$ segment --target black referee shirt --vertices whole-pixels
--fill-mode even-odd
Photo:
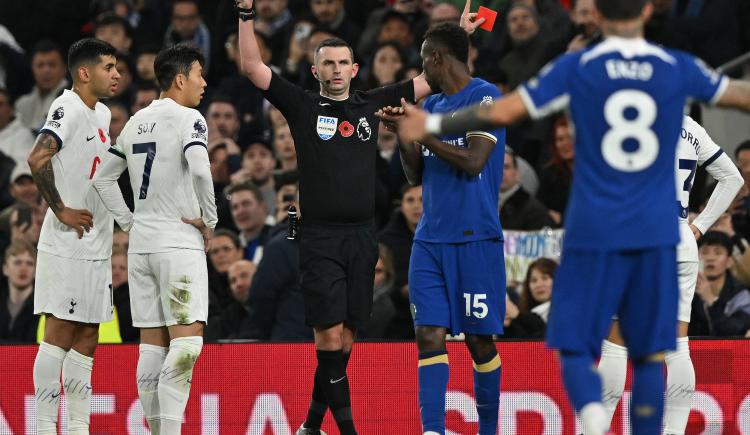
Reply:
[[[288,122],[295,144],[300,175],[300,206],[306,221],[325,223],[357,223],[372,219],[374,215],[377,143],[379,120],[373,113],[385,106],[399,106],[401,97],[413,102],[414,96],[414,84],[409,81],[364,92],[358,91],[350,93],[349,99],[338,101],[323,97],[316,92],[306,91],[274,73],[265,96],[269,102],[279,109]]]

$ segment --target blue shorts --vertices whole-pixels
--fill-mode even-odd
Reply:
[[[617,251],[588,251],[564,250],[561,264],[555,275],[547,334],[547,345],[556,349],[599,356],[603,339],[608,335],[613,315],[618,315],[620,327],[631,357],[644,357],[658,352],[675,349],[678,300],[679,296],[675,246],[639,250]]]
[[[439,326],[447,328],[454,335],[461,333],[480,335],[502,334],[505,311],[505,277],[503,243],[498,238],[458,244],[440,243],[432,243],[415,240],[413,244],[409,270],[409,292],[412,312],[416,326]]]

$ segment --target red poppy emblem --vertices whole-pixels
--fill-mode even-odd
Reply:
[[[106,143],[106,137],[104,132],[100,127],[98,130],[100,140],[104,143]]]
[[[352,124],[347,121],[342,121],[344,122],[340,123],[338,129],[340,133],[343,137],[349,137],[354,133],[354,129],[352,125]]]

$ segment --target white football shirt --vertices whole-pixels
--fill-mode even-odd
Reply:
[[[207,129],[205,119],[197,110],[179,105],[169,97],[152,101],[149,106],[136,113],[127,123],[110,152],[124,159],[119,171],[124,170],[126,160],[134,196],[135,206],[133,225],[130,231],[129,253],[149,253],[166,252],[177,249],[204,249],[202,234],[194,227],[181,221],[183,217],[190,219],[202,217],[207,226],[214,227],[216,223],[216,208],[207,151]],[[208,182],[194,185],[194,178],[190,172],[208,172]],[[201,168],[191,168],[186,153],[198,153]]]
[[[107,152],[110,146],[109,129],[111,114],[109,108],[98,101],[93,110],[86,106],[77,93],[67,89],[51,105],[44,125],[40,132],[52,135],[57,139],[60,149],[51,159],[55,177],[55,185],[65,206],[71,208],[89,210],[93,215],[93,228],[79,240],[75,230],[60,222],[51,210],[47,210],[42,227],[38,247],[40,251],[67,258],[91,260],[102,260],[111,257],[113,226],[113,218],[92,186],[92,180],[98,167],[114,156]]]

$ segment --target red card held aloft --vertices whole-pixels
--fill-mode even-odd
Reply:
[[[476,19],[483,18],[485,19],[484,23],[479,27],[482,29],[488,31],[492,31],[497,15],[497,12],[491,9],[481,6],[480,6],[477,12]]]

